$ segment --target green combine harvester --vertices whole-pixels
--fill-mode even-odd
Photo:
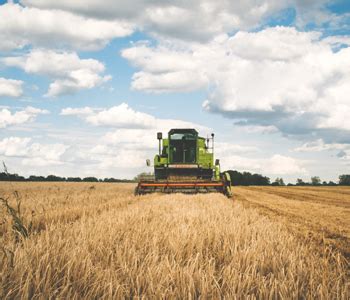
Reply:
[[[229,173],[220,173],[220,168],[219,161],[217,158],[214,165],[214,134],[209,138],[200,137],[195,129],[171,129],[168,134],[168,137],[163,139],[161,132],[157,133],[157,137],[159,141],[159,154],[155,155],[154,160],[154,175],[142,176],[135,190],[135,195],[142,195],[150,193],[194,193],[199,193],[218,192],[230,197],[232,196],[231,189],[231,182]],[[151,165],[150,160],[147,160],[147,166]]]

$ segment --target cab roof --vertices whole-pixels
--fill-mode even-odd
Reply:
[[[184,128],[186,129],[172,129],[169,131],[169,135],[176,134],[180,134],[191,133],[198,136],[198,132],[194,129]]]

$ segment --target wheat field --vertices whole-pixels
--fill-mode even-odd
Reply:
[[[46,299],[53,298],[70,299],[103,298],[107,299],[128,298],[221,298],[252,299],[259,298],[282,299],[349,299],[350,188],[334,187],[330,188],[266,187],[236,187],[234,199],[228,199],[219,194],[187,195],[178,194],[137,196],[133,195],[134,184],[78,183],[0,183],[0,195],[16,211],[11,214],[3,203],[1,207],[0,242],[0,299]],[[27,235],[18,229],[19,225],[27,230]],[[21,202],[19,214],[16,200]]]

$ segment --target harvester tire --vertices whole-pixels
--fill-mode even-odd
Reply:
[[[230,174],[228,172],[224,172],[222,176],[222,179],[224,183],[224,193],[228,198],[232,198],[233,196],[231,188],[231,181]]]

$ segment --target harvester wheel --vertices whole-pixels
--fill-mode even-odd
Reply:
[[[223,177],[222,175],[223,179],[222,177],[224,184],[224,193],[228,198],[232,198],[233,196],[231,189],[231,181],[230,174],[228,172],[224,172]]]
[[[135,196],[139,196],[140,194],[138,186],[136,186],[134,190],[134,194]]]

